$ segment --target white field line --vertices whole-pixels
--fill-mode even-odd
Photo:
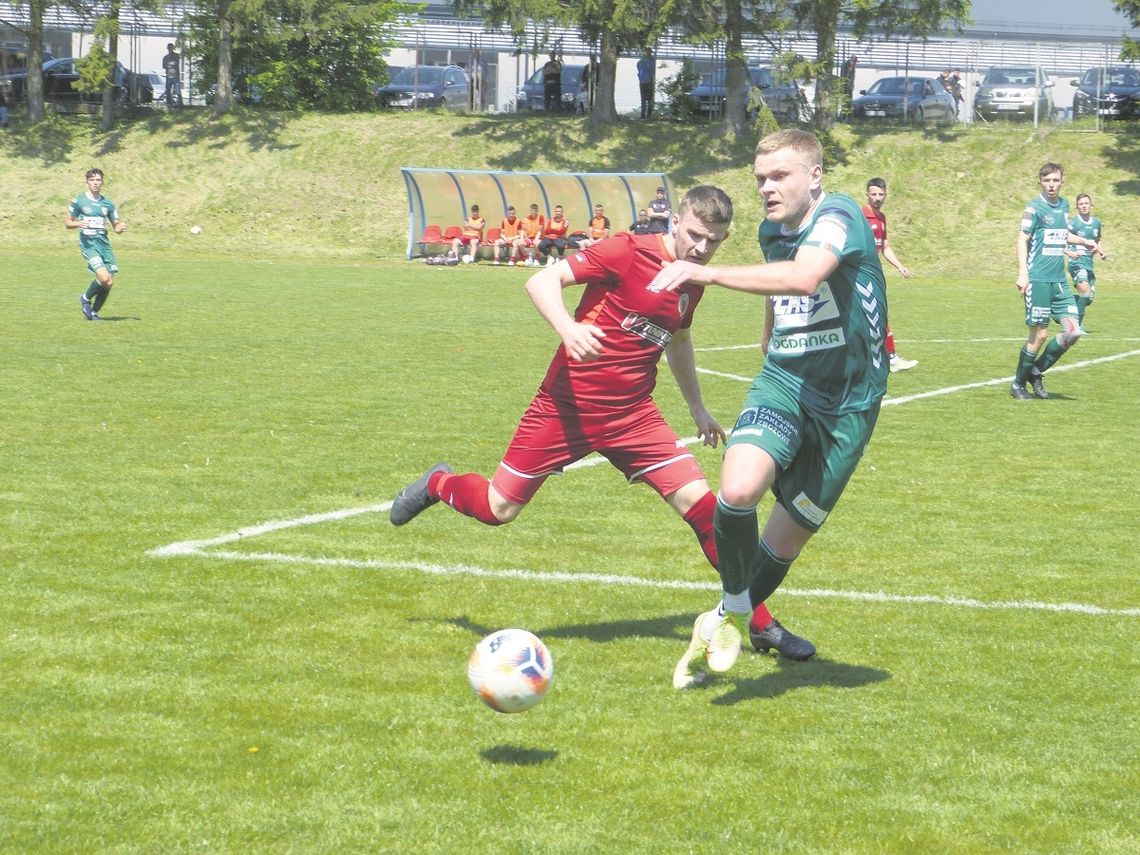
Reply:
[[[240,561],[254,561],[361,569],[408,570],[437,575],[459,575],[544,582],[714,591],[720,588],[717,584],[679,580],[656,580],[624,575],[480,568],[466,565],[452,565],[304,556],[276,553],[240,552],[213,548],[238,542],[276,531],[342,520],[369,513],[382,513],[391,509],[391,500],[376,504],[309,515],[287,520],[269,521],[211,538],[176,542],[148,551],[148,555],[159,557],[206,557]],[[968,598],[817,589],[780,588],[782,594],[799,597],[841,599],[869,602],[938,605],[990,610],[1028,610],[1131,617],[1140,616],[1140,608],[1117,609],[1078,603],[1055,604],[1029,600],[989,602]],[[1007,377],[956,386],[896,399],[886,399],[883,405],[898,404],[968,389],[1011,382],[1012,377]],[[1050,371],[1070,370],[1138,355],[1140,350],[1054,367]],[[593,466],[607,462],[602,456],[592,455],[569,466],[567,470]],[[699,369],[703,372],[751,383],[752,379]],[[684,439],[686,446],[699,442],[698,436]]]

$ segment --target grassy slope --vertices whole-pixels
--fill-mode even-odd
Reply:
[[[362,114],[335,116],[241,113],[217,122],[198,112],[159,115],[124,126],[105,139],[88,120],[73,119],[30,130],[21,127],[0,138],[0,176],[11,200],[0,225],[26,245],[74,246],[59,224],[67,201],[82,188],[82,171],[96,163],[108,173],[107,191],[131,224],[131,250],[177,251],[191,224],[202,224],[211,251],[272,256],[400,257],[406,243],[407,196],[398,171],[401,165],[581,171],[659,169],[668,171],[682,188],[704,180],[722,185],[737,201],[740,227],[750,233],[759,215],[749,170],[750,146],[727,152],[712,127],[626,122],[602,138],[593,138],[583,120],[550,121],[541,117]],[[1035,191],[1036,168],[1048,158],[1065,164],[1068,176],[1067,195],[1090,191],[1115,248],[1122,249],[1140,240],[1140,226],[1128,212],[1140,188],[1140,134],[1133,124],[1108,135],[1059,130],[1037,131],[1019,125],[996,129],[860,130],[838,127],[829,150],[827,186],[861,197],[866,178],[882,174],[891,186],[890,212],[898,251],[908,260],[921,251],[931,269],[947,273],[968,269],[1010,267],[1018,209]],[[752,254],[747,241],[735,242],[736,252]]]

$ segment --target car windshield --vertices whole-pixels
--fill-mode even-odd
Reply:
[[[426,84],[432,84],[441,82],[445,68],[433,66],[413,66],[404,68],[392,81],[393,84],[401,85]]]
[[[1034,68],[991,68],[983,81],[982,85],[1035,85],[1037,76]]]
[[[767,88],[771,86],[771,74],[770,69],[763,67],[750,67],[748,70],[752,83],[761,88]],[[701,82],[701,86],[716,87],[724,87],[727,73],[727,68],[720,67],[706,75]]]
[[[884,78],[877,81],[867,90],[867,95],[901,95],[906,91],[908,78]],[[922,91],[922,81],[917,78],[909,78],[909,91],[918,93]]]
[[[1131,87],[1140,86],[1140,76],[1134,68],[1111,68],[1109,69],[1089,69],[1082,80],[1083,85],[1095,87],[1098,81],[1097,77],[1101,77],[1100,86],[1126,86]]]

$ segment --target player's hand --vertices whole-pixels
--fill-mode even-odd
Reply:
[[[899,270],[900,274],[902,275],[904,279],[909,279],[911,276],[911,272],[908,267],[902,266]]]
[[[1019,292],[1024,296],[1029,288],[1029,284],[1027,276],[1025,277],[1019,276],[1016,282],[1016,286]]]
[[[680,260],[676,260],[669,262],[662,262],[662,270],[654,277],[647,289],[655,293],[675,290],[687,282],[707,282],[707,269],[703,266],[691,262]]]
[[[126,223],[122,221],[117,221],[113,227],[116,234],[121,234],[127,229]]]
[[[692,413],[700,438],[705,445],[715,449],[719,442],[727,442],[727,435],[721,425],[702,407]]]
[[[596,361],[601,355],[603,351],[603,346],[600,340],[605,338],[604,332],[597,326],[590,324],[575,323],[563,337],[564,347],[569,358],[574,362],[589,362]]]

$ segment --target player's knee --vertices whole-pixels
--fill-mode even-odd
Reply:
[[[1075,325],[1071,328],[1067,327],[1058,335],[1058,341],[1066,350],[1073,346],[1080,338],[1084,334],[1079,325]]]
[[[490,504],[492,513],[501,524],[508,524],[516,519],[521,512],[524,506],[510,501],[492,496],[490,499]]]

